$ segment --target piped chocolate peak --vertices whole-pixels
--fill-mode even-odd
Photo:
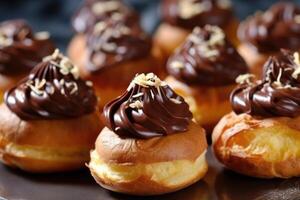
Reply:
[[[165,136],[171,134],[183,132],[187,131],[192,118],[192,114],[189,110],[189,107],[182,97],[178,95],[164,82],[160,80],[157,76],[152,73],[147,74],[142,74],[138,75],[133,79],[126,92],[118,98],[107,104],[104,108],[104,119],[105,125],[121,137],[128,138],[136,138],[145,139],[154,137]]]
[[[66,119],[79,117],[92,112],[95,111],[97,100],[93,90],[91,82],[80,80],[78,68],[72,64],[68,58],[64,56],[56,49],[53,54],[44,58],[43,61],[34,68],[29,75],[13,88],[6,92],[5,98],[5,102],[9,109],[21,118],[25,120],[61,119]]]
[[[162,3],[162,8],[163,20],[170,24],[192,30],[194,27],[198,26],[202,27],[208,24],[219,26],[225,28],[233,17],[232,4],[230,0],[163,0]]]
[[[265,12],[258,12],[253,16],[250,17],[240,24],[238,31],[238,35],[241,41],[248,44],[253,47],[259,52],[264,53],[272,53],[280,51],[281,48],[284,48],[296,51],[300,48],[300,7],[296,4],[289,2],[283,2],[283,1],[275,4]]]
[[[94,25],[98,22],[105,21],[111,18],[122,18],[129,22],[134,22],[139,20],[139,16],[134,10],[129,7],[121,0],[86,0],[84,4],[78,11],[73,18],[72,23],[74,29],[79,33],[87,33],[93,29]]]
[[[269,58],[264,67],[264,76],[262,80],[256,80],[255,75],[242,75],[237,80],[240,85],[231,93],[231,101],[233,109],[237,114],[246,113],[254,116],[271,117],[296,117],[300,115],[300,65],[299,54],[298,52],[292,53],[288,51],[282,51],[279,55],[273,56]]]
[[[87,38],[88,55],[88,59],[87,68],[90,72],[97,72],[104,69],[108,67],[113,67],[121,63],[132,60],[136,60],[144,58],[150,55],[151,48],[152,44],[151,40],[137,23],[131,26],[127,21],[122,18],[111,18],[104,21],[98,22],[94,27],[92,31]]]
[[[191,85],[220,86],[234,84],[237,76],[248,72],[247,65],[243,59],[238,53],[230,42],[226,38],[225,34],[222,29],[216,26],[207,25],[202,28],[196,27],[182,46],[178,48],[168,61],[167,67],[169,74],[186,83]]]
[[[44,56],[48,55],[54,51],[54,47],[53,43],[49,40],[49,33],[45,32],[40,32],[34,33],[29,25],[23,20],[11,20],[0,23],[0,73],[6,75],[12,76],[13,75],[18,75],[30,72],[33,67],[41,61]]]

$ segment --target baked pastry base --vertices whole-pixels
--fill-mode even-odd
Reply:
[[[231,169],[239,173],[251,176],[265,178],[288,178],[298,176],[300,176],[300,117],[292,119],[293,118],[282,117],[262,119],[263,118],[255,118],[247,114],[236,115],[235,113],[230,113],[222,118],[222,119],[213,131],[213,148],[216,156],[220,162],[224,164],[227,168]]]

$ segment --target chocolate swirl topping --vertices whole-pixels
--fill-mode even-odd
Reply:
[[[84,4],[77,12],[73,18],[72,23],[73,27],[77,33],[87,33],[93,29],[94,25],[98,22],[104,21],[111,18],[122,18],[126,20],[129,24],[139,21],[139,17],[137,13],[127,6],[120,0],[86,0]]]
[[[192,29],[197,26],[203,27],[204,25],[208,24],[212,25],[216,25],[224,28],[230,21],[232,19],[233,13],[230,0],[164,0],[162,4],[162,10],[163,20],[173,25],[182,27],[188,29]]]
[[[15,87],[8,91],[5,95],[5,102],[9,109],[24,120],[62,119],[76,118],[94,111],[97,103],[97,100],[93,90],[91,82],[86,82],[80,79],[78,69],[72,64],[68,58],[61,55],[57,49],[51,56],[44,57],[44,61],[39,64],[31,71],[30,75],[23,80]]]
[[[242,75],[236,80],[241,84],[231,93],[231,101],[233,109],[237,114],[246,113],[254,116],[273,117],[277,116],[296,117],[300,115],[300,64],[299,55],[297,52],[293,54],[284,50],[279,55],[270,57],[264,67],[264,76],[263,80],[254,81],[254,75]]]
[[[223,31],[217,26],[206,25],[203,29],[196,27],[183,45],[177,49],[173,55],[168,59],[167,68],[168,72],[176,78],[183,81],[188,84],[193,85],[218,86],[226,85],[235,83],[235,79],[241,74],[247,73],[248,69],[246,64],[242,57],[238,53],[230,42],[226,39]]]
[[[112,18],[105,21],[98,22],[94,27],[93,31],[88,37],[87,45],[88,49],[88,58],[87,69],[91,72],[97,72],[105,68],[113,66],[125,61],[139,59],[148,56],[151,50],[152,43],[150,39],[143,31],[141,27],[137,24],[130,26],[122,19],[116,19]]]
[[[298,50],[300,47],[300,7],[295,4],[286,2],[281,2],[272,6],[270,9],[263,13],[259,12],[254,16],[250,17],[246,20],[239,26],[238,33],[239,38],[244,42],[249,44],[255,48],[260,52],[266,53],[270,53],[280,51],[281,48],[284,48],[292,50]]]
[[[192,115],[187,104],[182,97],[177,95],[172,89],[152,73],[147,74],[141,74],[135,77],[125,93],[121,96],[106,105],[103,112],[105,125],[121,137],[136,138],[149,138],[187,131],[190,122],[192,118]]]
[[[42,58],[48,55],[54,51],[54,47],[53,43],[49,39],[49,34],[46,32],[39,32],[34,34],[30,27],[25,21],[21,20],[9,20],[11,21],[6,21],[0,24],[0,73],[7,75],[15,75],[29,72],[35,65],[41,62]]]

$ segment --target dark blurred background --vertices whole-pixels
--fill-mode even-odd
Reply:
[[[11,19],[22,18],[27,20],[31,24],[35,31],[49,31],[51,35],[59,48],[65,49],[71,37],[74,33],[70,24],[70,20],[74,12],[79,8],[83,1],[79,0],[0,0],[0,21]],[[124,0],[142,14],[142,24],[146,31],[150,33],[154,31],[159,21],[159,4],[160,0]],[[233,3],[236,14],[241,20],[257,10],[265,10],[272,4],[279,1],[271,0],[233,0]],[[295,2],[300,3],[300,0],[295,0],[291,2]]]

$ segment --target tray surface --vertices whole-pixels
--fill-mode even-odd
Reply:
[[[208,173],[203,180],[181,191],[166,195],[151,197],[136,197],[118,194],[103,189],[95,183],[88,170],[84,170],[76,172],[60,174],[37,175],[29,174],[16,170],[10,169],[0,164],[0,196],[9,200],[155,200],[244,200],[300,200],[300,178],[296,178],[285,180],[276,179],[274,180],[264,180],[247,177],[233,173],[223,168],[216,160],[209,149],[207,156],[210,168]]]

